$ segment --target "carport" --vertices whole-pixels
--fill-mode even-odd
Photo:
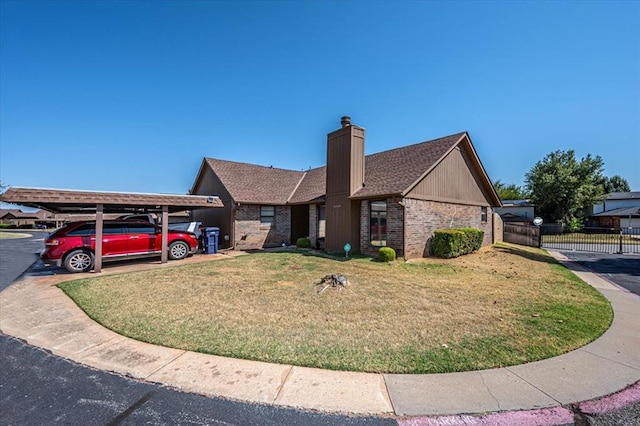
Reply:
[[[10,187],[0,198],[4,202],[19,204],[25,206],[49,211],[53,213],[80,213],[96,215],[96,239],[94,272],[101,272],[102,264],[103,215],[111,213],[125,214],[140,213],[152,213],[161,214],[162,220],[162,233],[161,262],[165,264],[168,260],[168,215],[175,212],[206,208],[220,208],[224,205],[218,196],[177,195],[161,194],[66,190],[17,187]]]

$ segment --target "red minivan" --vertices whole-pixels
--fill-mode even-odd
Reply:
[[[90,271],[94,265],[95,241],[95,221],[84,221],[68,224],[49,235],[45,240],[45,248],[41,254],[42,261],[47,265],[64,266],[68,271],[73,273]],[[144,221],[118,220],[103,222],[103,261],[130,259],[140,257],[161,256],[161,247],[162,231],[161,227]],[[182,259],[195,253],[198,248],[198,241],[194,233],[189,232],[168,229],[168,257],[173,260]]]

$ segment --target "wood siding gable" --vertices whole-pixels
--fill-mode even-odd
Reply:
[[[230,194],[217,175],[204,159],[191,191],[191,195],[216,195],[222,200],[224,207],[220,209],[194,210],[191,214],[191,219],[202,222],[205,227],[213,226],[219,227],[221,239],[219,243],[220,247],[224,247],[224,242],[223,237],[230,234],[230,241],[233,241],[233,214],[235,202]]]
[[[488,188],[487,184],[491,185],[468,140],[464,138],[451,150],[419,181],[406,193],[404,197],[422,200],[448,202],[470,205],[489,206],[496,205],[497,196],[492,187]]]

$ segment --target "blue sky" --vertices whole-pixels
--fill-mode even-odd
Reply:
[[[370,154],[467,130],[491,179],[521,185],[532,166],[553,150],[575,150],[578,157],[600,154],[605,164],[605,176],[622,175],[634,190],[640,190],[640,16],[640,2],[351,2],[63,1],[1,1],[0,6],[0,179],[4,185],[180,194],[189,191],[204,156],[298,170],[324,165],[326,134],[338,128],[341,115],[350,115],[354,123],[367,128],[366,152]]]

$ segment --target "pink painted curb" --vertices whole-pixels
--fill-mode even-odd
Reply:
[[[623,408],[632,404],[640,402],[640,381],[632,385],[621,391],[603,398],[588,401],[577,404],[578,408],[585,414],[600,414],[609,412]]]
[[[478,416],[464,415],[443,416],[424,418],[426,417],[402,420],[398,420],[399,426],[466,426],[470,425],[489,426],[555,426],[561,424],[572,424],[574,421],[574,413],[571,411],[562,407],[556,407],[545,409],[499,413]]]

